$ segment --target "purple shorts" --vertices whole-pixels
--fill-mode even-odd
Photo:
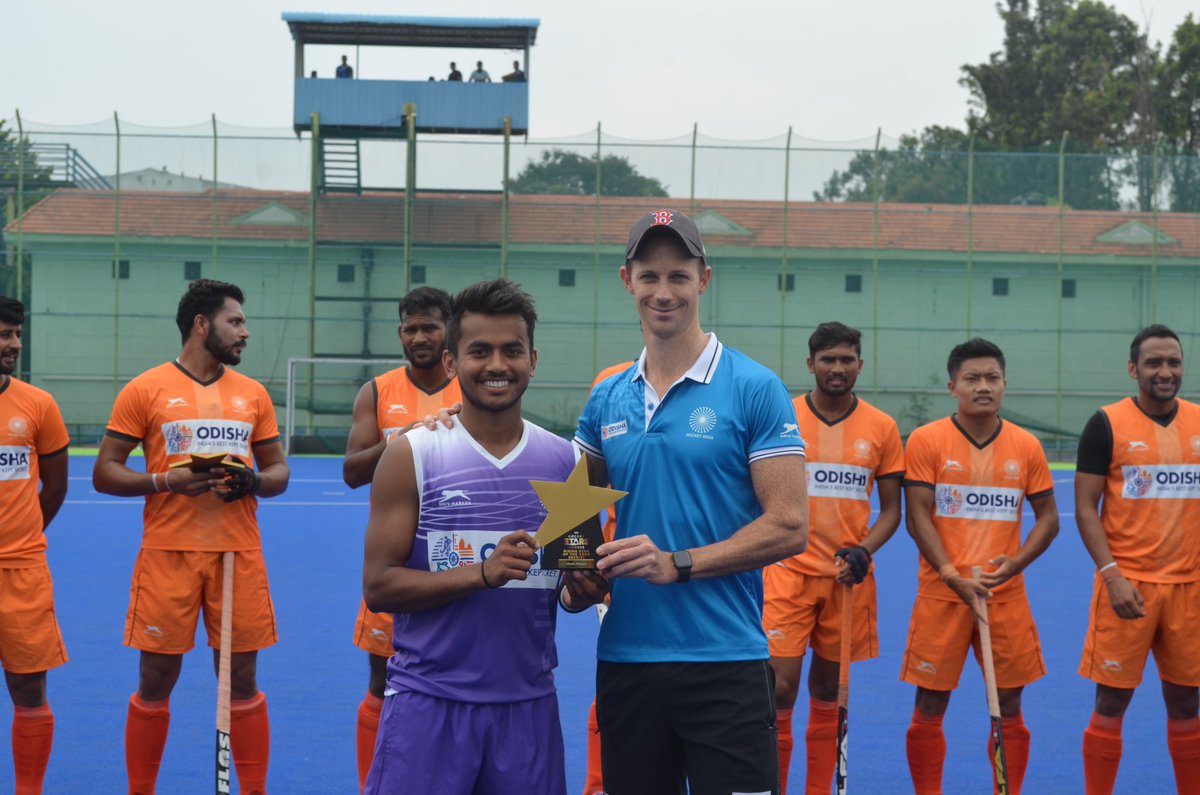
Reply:
[[[369,795],[393,795],[397,793],[437,793],[443,795],[566,795],[563,742],[556,694],[521,702],[486,704],[452,701],[405,690],[385,697],[378,732],[374,760],[363,792]]]

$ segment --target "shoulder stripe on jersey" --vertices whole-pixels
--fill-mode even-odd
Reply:
[[[575,444],[584,450],[590,455],[603,460],[605,457],[603,451],[583,441],[576,435],[573,440]]]
[[[804,446],[790,446],[788,447],[776,448],[753,453],[748,457],[748,463],[752,463],[769,458],[784,456],[797,455],[803,458],[806,455]]]
[[[258,447],[272,444],[281,443],[281,436],[277,436],[252,442],[251,447]]]
[[[933,490],[934,488],[933,484],[923,481],[904,479],[901,484],[905,487],[918,487]]]
[[[875,481],[894,479],[902,479],[906,473],[905,469],[897,471],[875,476]]]
[[[52,458],[60,455],[68,451],[69,445],[65,445],[59,449],[52,452],[46,453],[39,453],[39,458],[44,460],[45,459]]]
[[[1045,498],[1054,494],[1054,489],[1049,489],[1034,494],[1030,494],[1026,497],[1028,501],[1033,501]]]
[[[107,428],[104,435],[110,437],[123,441],[134,443],[139,443],[143,441],[142,439],[124,434]]]

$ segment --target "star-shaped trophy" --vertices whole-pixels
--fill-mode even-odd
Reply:
[[[547,510],[547,515],[535,535],[535,540],[543,547],[541,569],[595,569],[597,560],[596,549],[603,541],[599,514],[628,494],[626,492],[589,485],[585,456],[581,456],[566,482],[529,481]]]

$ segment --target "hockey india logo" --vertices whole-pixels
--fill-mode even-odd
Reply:
[[[1191,437],[1190,441],[1190,445],[1192,450],[1194,454],[1200,455],[1200,435],[1196,435]]]
[[[11,434],[20,435],[25,433],[28,427],[28,424],[24,417],[14,416],[9,419],[7,426]]]
[[[689,418],[689,427],[694,433],[705,435],[711,433],[717,421],[717,417],[715,411],[707,406],[702,406],[693,410]]]
[[[1004,465],[1004,469],[1005,477],[1009,479],[1019,479],[1020,471],[1019,463],[1013,459],[1008,459]]]
[[[870,441],[860,438],[854,442],[854,450],[857,457],[869,458],[872,448]]]
[[[246,399],[240,396],[234,395],[231,400],[231,403],[234,409],[240,411],[246,411],[248,407],[248,403]]]
[[[1127,471],[1125,489],[1127,496],[1134,497],[1141,497],[1146,495],[1149,491],[1153,484],[1153,478],[1152,473],[1148,470],[1140,467],[1136,467]]]
[[[939,513],[945,516],[954,516],[961,510],[963,502],[963,497],[961,492],[956,488],[949,486],[943,486],[938,488],[936,495],[936,501]]]

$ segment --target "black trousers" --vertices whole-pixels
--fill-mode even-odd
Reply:
[[[693,795],[776,795],[780,792],[775,718],[774,675],[766,660],[710,663],[597,663],[597,716],[601,735],[603,776],[608,795],[666,795],[689,792]]]

